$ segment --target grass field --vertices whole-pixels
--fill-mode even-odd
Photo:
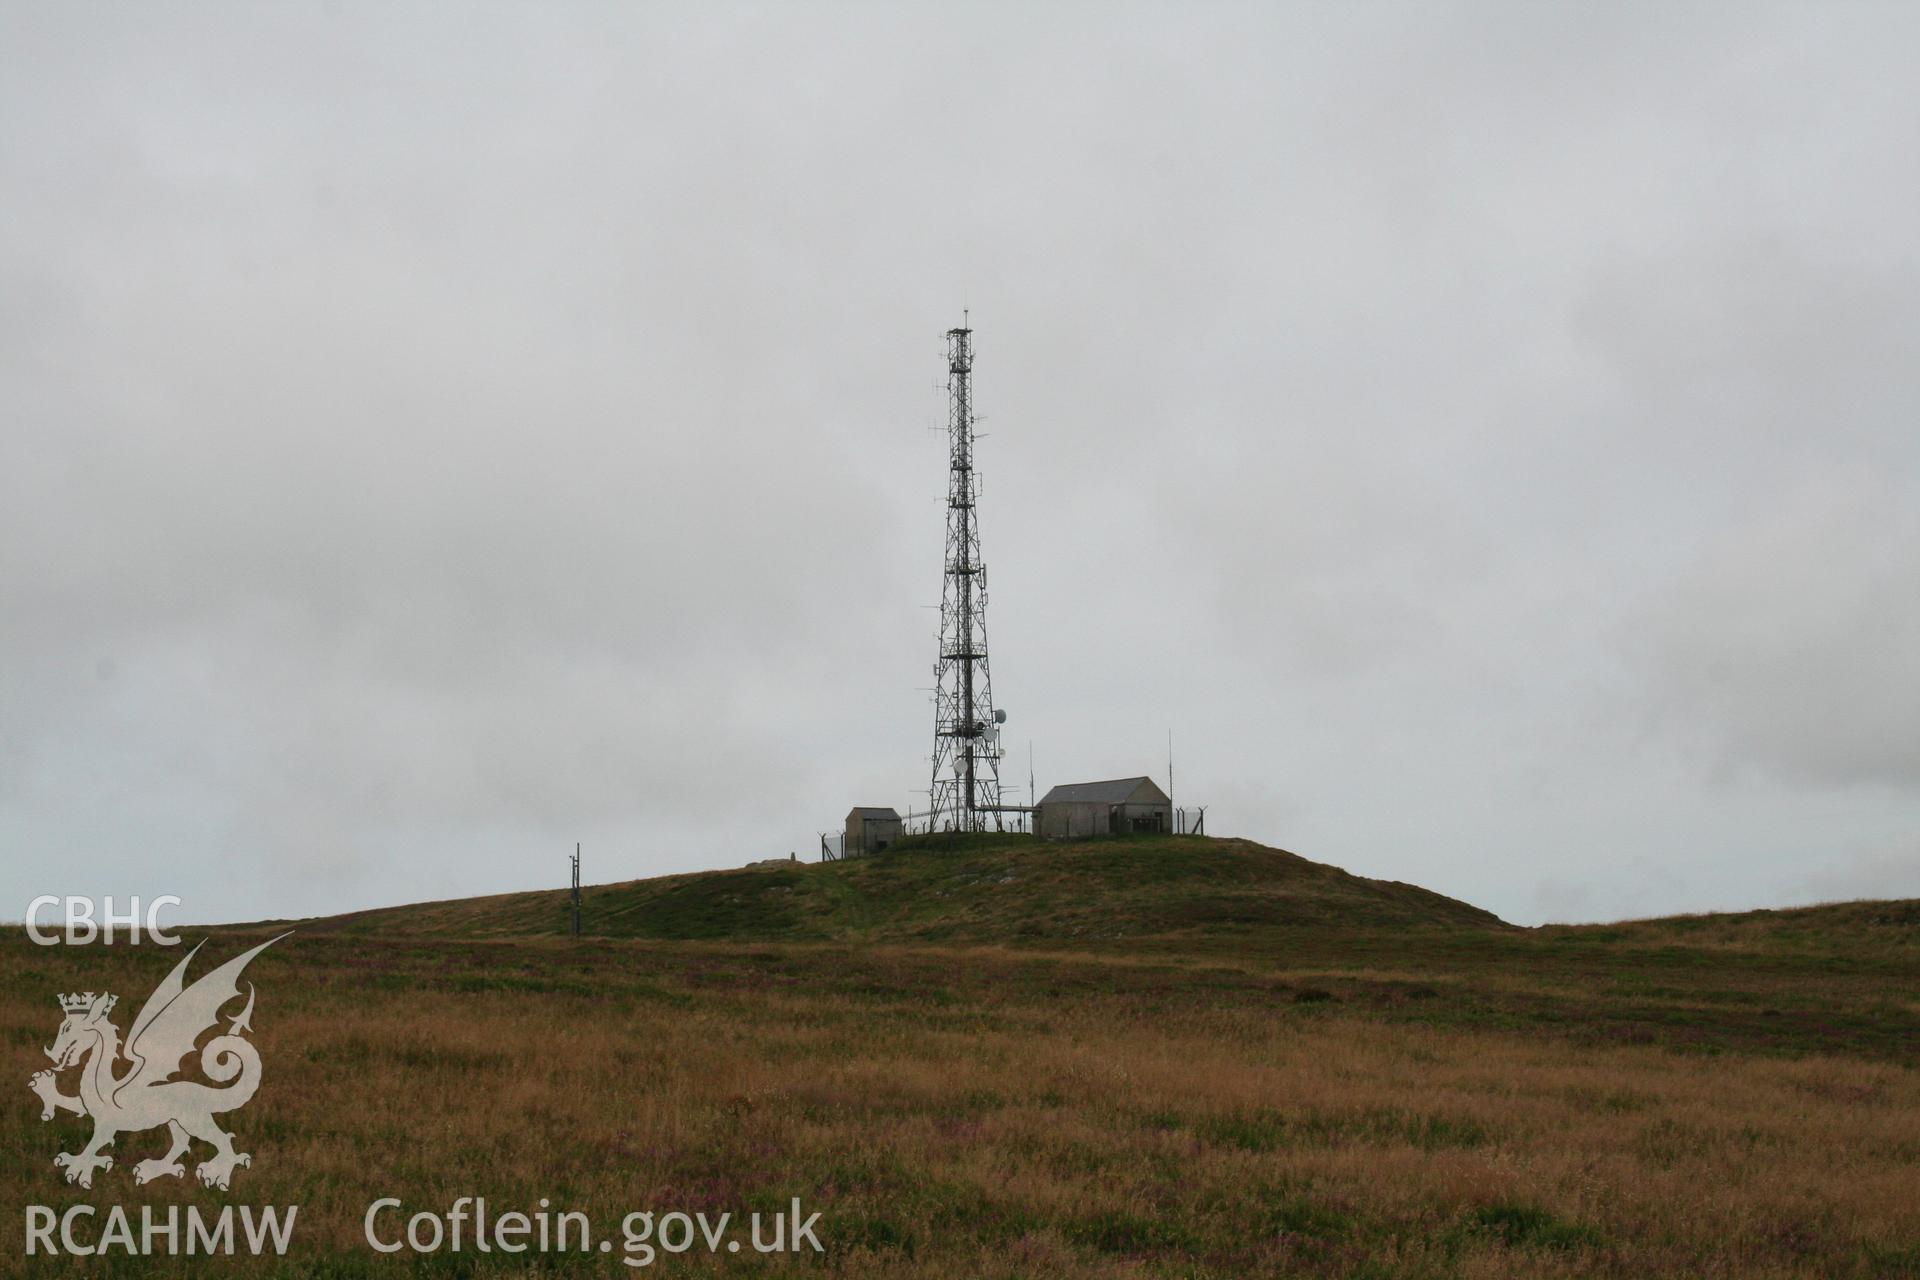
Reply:
[[[61,1017],[54,992],[109,987],[134,1007],[180,956],[152,948],[40,948],[7,931],[0,1025],[19,1092],[0,1117],[15,1230],[24,1204],[300,1204],[295,1245],[284,1260],[213,1266],[177,1258],[51,1261],[46,1274],[627,1274],[619,1255],[375,1255],[360,1235],[366,1205],[384,1194],[439,1213],[467,1194],[504,1209],[579,1208],[606,1234],[631,1210],[769,1212],[801,1199],[826,1251],[791,1261],[694,1251],[653,1263],[674,1274],[753,1274],[784,1269],[850,1276],[1920,1276],[1920,903],[1871,903],[1752,915],[1524,930],[1410,886],[1380,885],[1241,842],[1174,841],[1045,848],[987,843],[834,866],[768,867],[589,890],[588,938],[559,937],[561,894],[512,895],[308,923],[253,963],[264,1085],[227,1123],[255,1159],[226,1193],[168,1181],[136,1189],[127,1169],[165,1144],[157,1132],[121,1139],[120,1162],[87,1192],[61,1182],[51,1156],[81,1145],[89,1125],[69,1115],[44,1124],[26,1085]],[[279,931],[262,926],[216,933],[195,972]]]

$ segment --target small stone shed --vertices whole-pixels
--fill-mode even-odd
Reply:
[[[842,850],[842,857],[857,857],[881,852],[900,839],[903,833],[903,821],[897,811],[889,807],[873,807],[857,806],[850,810],[846,818]]]
[[[1172,812],[1169,798],[1149,777],[1141,776],[1113,780],[1059,785],[1052,788],[1039,802],[1036,827],[1041,837],[1060,838],[1123,833],[1165,833],[1173,831]]]

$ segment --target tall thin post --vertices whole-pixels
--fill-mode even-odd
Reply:
[[[573,936],[579,937],[581,933],[581,893],[580,870],[581,864],[580,845],[576,842],[576,850],[571,859],[571,930]]]

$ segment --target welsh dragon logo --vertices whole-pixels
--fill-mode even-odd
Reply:
[[[68,1182],[90,1188],[95,1170],[110,1170],[114,1160],[105,1152],[118,1135],[167,1126],[171,1145],[163,1157],[141,1160],[134,1168],[135,1183],[184,1175],[182,1160],[194,1138],[211,1145],[215,1152],[194,1169],[201,1183],[226,1190],[236,1167],[251,1165],[251,1156],[234,1150],[232,1138],[212,1118],[239,1109],[254,1096],[262,1076],[259,1053],[242,1035],[250,1029],[255,993],[249,982],[245,1007],[230,1018],[227,1033],[215,1035],[199,1050],[200,1071],[222,1088],[176,1077],[203,1033],[218,1026],[221,1008],[239,995],[238,979],[247,963],[286,934],[250,949],[186,986],[185,971],[202,944],[197,945],[156,988],[134,1019],[123,1048],[119,1030],[109,1018],[119,997],[89,992],[59,997],[65,1016],[53,1046],[44,1051],[55,1065],[32,1076],[28,1086],[43,1101],[42,1121],[61,1111],[91,1116],[96,1128],[82,1150],[53,1157]],[[80,1067],[77,1096],[67,1096],[58,1091],[57,1073]]]

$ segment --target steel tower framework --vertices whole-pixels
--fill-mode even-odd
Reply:
[[[935,729],[929,830],[984,830],[989,813],[996,830],[1001,827],[999,723],[993,705],[984,618],[988,592],[977,523],[977,483],[974,465],[975,421],[971,399],[972,329],[964,326],[947,331],[949,414],[949,472],[944,579],[940,617],[939,658],[935,668]]]

